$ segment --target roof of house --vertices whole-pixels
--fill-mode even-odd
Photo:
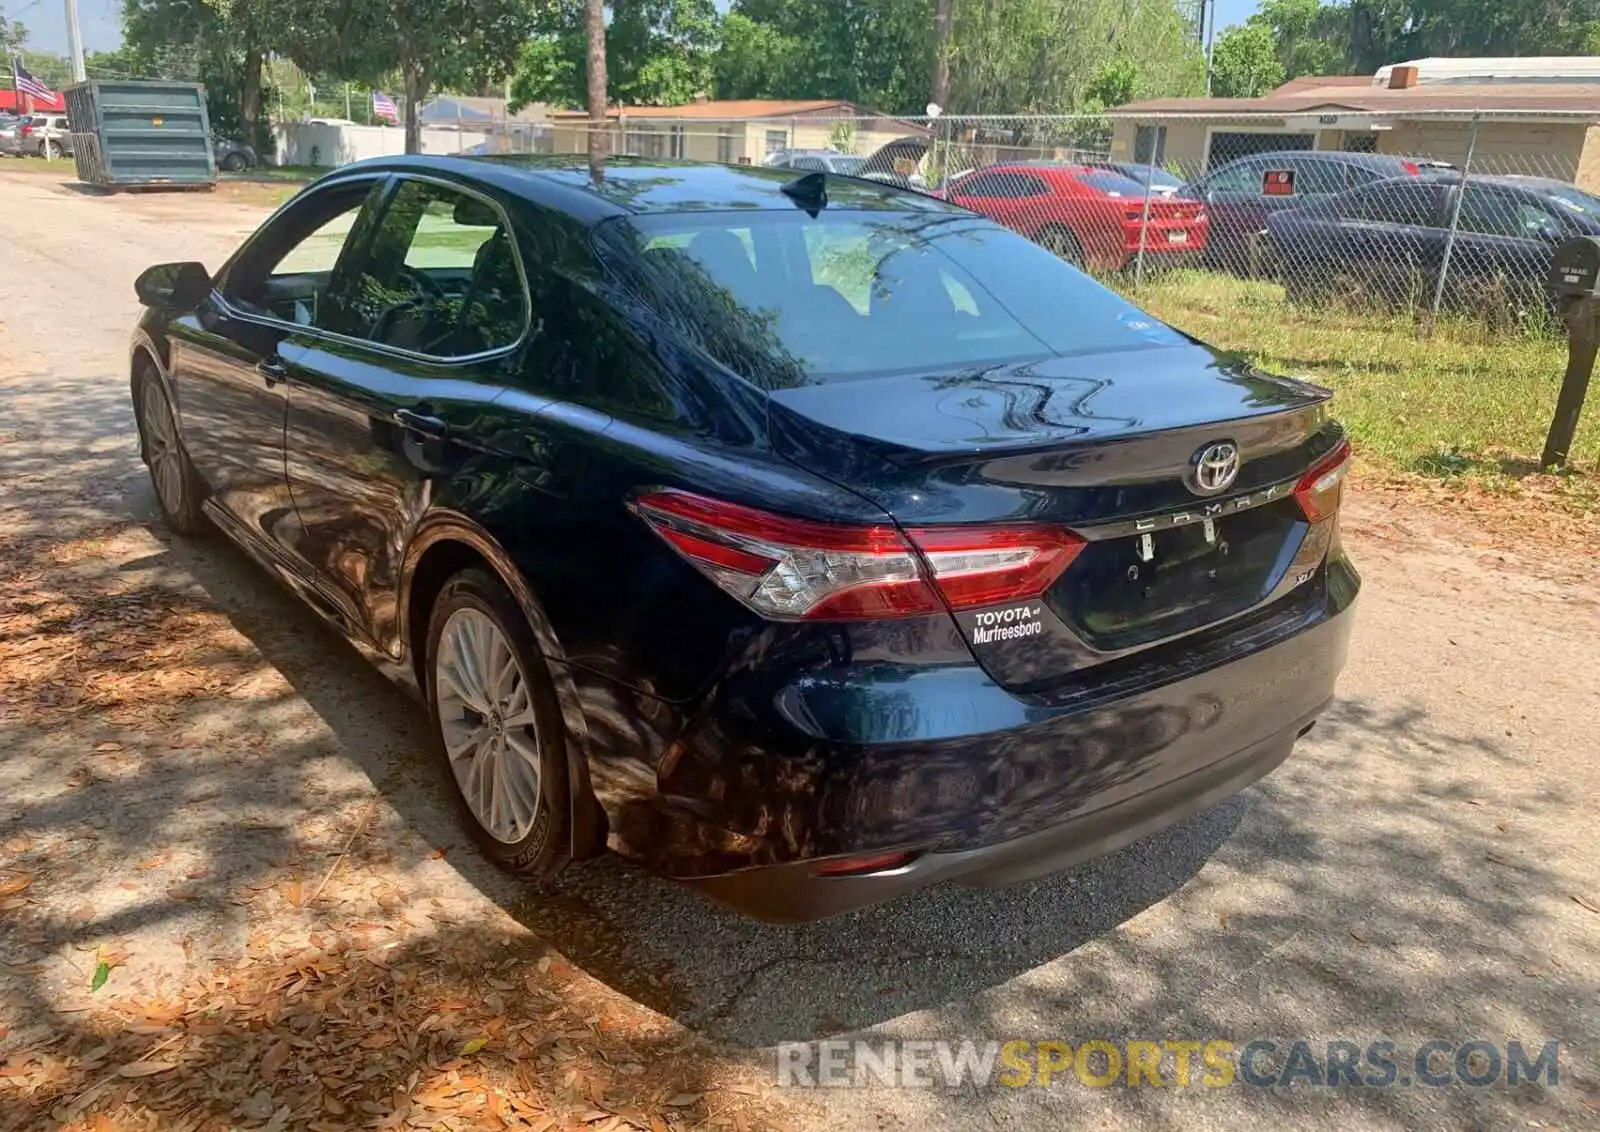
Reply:
[[[615,118],[624,115],[629,119],[713,120],[718,121],[757,120],[802,116],[825,116],[829,113],[842,117],[867,117],[892,121],[907,132],[926,132],[926,127],[901,120],[846,100],[797,100],[748,99],[744,100],[710,100],[675,106],[633,106],[608,108],[608,118]],[[551,116],[556,119],[575,120],[588,119],[587,110],[558,111]]]
[[[1298,93],[1309,89],[1339,87],[1372,87],[1375,83],[1373,77],[1368,75],[1328,75],[1324,76],[1304,76],[1287,81],[1270,93],[1274,96]]]
[[[1600,83],[1474,84],[1423,85],[1399,90],[1376,86],[1337,83],[1328,85],[1281,89],[1259,98],[1171,98],[1130,103],[1107,111],[1110,117],[1221,117],[1244,114],[1284,115],[1342,110],[1384,113],[1481,111],[1500,116],[1545,116],[1565,112],[1600,117]]]

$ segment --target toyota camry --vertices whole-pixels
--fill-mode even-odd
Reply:
[[[286,203],[219,268],[165,263],[142,274],[129,377],[143,455],[165,520],[180,533],[220,530],[424,703],[468,829],[496,863],[534,877],[609,848],[749,913],[778,921],[829,916],[942,880],[989,886],[1045,874],[1144,836],[1243,788],[1278,766],[1330,702],[1359,582],[1339,542],[1339,506],[1350,447],[1322,388],[1263,372],[1159,322],[1020,235],[956,205],[879,182],[785,169],[571,158],[408,157],[358,163],[331,173]]]

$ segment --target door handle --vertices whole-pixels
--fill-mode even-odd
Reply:
[[[288,380],[289,375],[288,366],[279,358],[273,357],[260,360],[255,367],[256,371],[263,379],[269,389]]]
[[[397,425],[410,432],[429,438],[445,438],[449,432],[449,426],[440,418],[426,413],[408,409],[399,409],[393,413],[392,418]]]

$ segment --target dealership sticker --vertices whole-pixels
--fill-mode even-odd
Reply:
[[[976,645],[1025,639],[1042,635],[1044,631],[1043,619],[1044,611],[1042,603],[1036,601],[958,614],[958,620],[972,645]]]

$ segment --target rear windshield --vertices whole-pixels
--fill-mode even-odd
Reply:
[[[845,175],[857,175],[866,162],[866,158],[856,156],[844,156],[842,157],[832,157],[831,162],[833,171]]]
[[[828,209],[813,218],[799,210],[645,215],[608,221],[599,228],[602,254],[617,276],[655,312],[725,365],[766,389],[898,372],[961,369],[1043,356],[1137,349],[1183,343],[1187,340],[1040,247],[980,217],[959,213],[899,213]]]
[[[1132,179],[1142,184],[1147,183],[1156,188],[1180,188],[1184,182],[1179,178],[1166,170],[1150,166],[1131,166],[1123,169]]]
[[[1107,172],[1089,172],[1074,174],[1075,179],[1085,185],[1115,197],[1143,197],[1145,193],[1145,186],[1129,177],[1119,173]]]

